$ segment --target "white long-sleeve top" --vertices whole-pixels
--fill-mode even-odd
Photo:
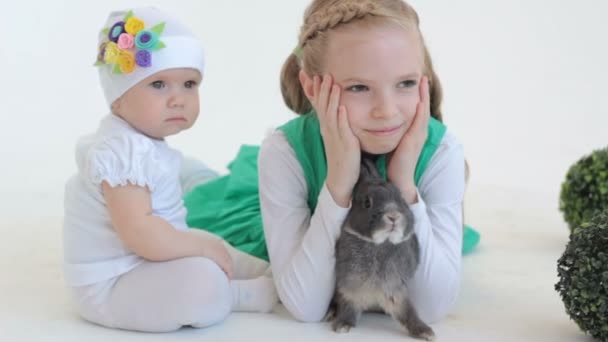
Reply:
[[[261,146],[258,163],[260,203],[266,241],[275,284],[282,303],[297,320],[308,322],[318,322],[324,317],[334,292],[335,282],[335,244],[349,209],[341,207],[335,203],[325,184],[320,192],[317,206],[312,216],[307,204],[307,185],[303,170],[284,133],[278,130],[265,139]],[[448,312],[457,296],[460,283],[462,236],[463,231],[462,206],[464,191],[464,160],[463,147],[450,132],[446,131],[441,143],[428,164],[418,184],[418,201],[410,206],[415,218],[415,230],[420,246],[420,263],[409,288],[412,300],[422,320],[431,323],[442,319]]]

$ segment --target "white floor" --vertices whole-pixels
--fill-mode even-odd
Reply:
[[[461,295],[453,311],[446,320],[433,326],[439,341],[589,341],[566,315],[562,303],[553,287],[556,280],[556,261],[562,252],[567,239],[567,229],[557,209],[555,194],[528,193],[518,190],[493,186],[477,186],[473,184],[467,196],[467,220],[482,232],[482,244],[474,254],[465,257]],[[76,316],[68,301],[63,286],[61,271],[61,218],[21,215],[21,219],[4,219],[0,223],[0,341],[86,341],[191,340],[234,341],[246,339],[256,341],[318,341],[339,339],[353,341],[381,340],[386,341],[408,339],[400,327],[388,317],[374,314],[364,315],[359,326],[346,335],[336,335],[327,324],[304,324],[293,321],[283,307],[278,306],[275,313],[269,315],[247,314],[234,314],[220,325],[206,329],[185,329],[169,334],[146,334],[112,330],[89,324]]]

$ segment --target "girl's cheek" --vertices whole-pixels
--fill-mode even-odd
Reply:
[[[353,111],[362,112],[369,110],[371,106],[370,100],[360,94],[355,94],[342,92],[340,99],[340,104],[345,106],[349,112]]]
[[[404,99],[403,106],[404,107],[402,107],[406,117],[406,119],[410,120],[411,119],[415,116],[417,108],[417,106],[419,102],[419,96],[415,94],[411,94],[411,95]]]

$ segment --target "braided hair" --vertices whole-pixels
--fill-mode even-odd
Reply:
[[[396,23],[405,29],[413,29],[418,33],[423,50],[425,73],[429,79],[430,87],[431,115],[442,122],[441,108],[442,92],[440,82],[433,68],[431,59],[419,29],[419,18],[415,10],[402,0],[314,0],[305,11],[304,22],[301,27],[297,46],[284,63],[281,73],[281,91],[286,105],[297,114],[304,114],[313,109],[304,92],[299,81],[299,73],[302,69],[309,75],[319,75],[322,71],[322,64],[330,35],[333,29],[356,23],[364,20],[391,21]]]

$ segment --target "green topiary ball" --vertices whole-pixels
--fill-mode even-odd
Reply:
[[[598,212],[608,208],[608,147],[595,151],[589,155],[582,158],[571,166],[561,187],[560,202],[559,206],[564,215],[565,220],[568,224],[571,231],[582,223],[589,220],[592,216]]]
[[[558,281],[555,286],[561,297],[568,314],[584,332],[601,341],[608,341],[608,209],[597,214],[589,221],[576,228],[571,235],[565,251],[558,261]]]

